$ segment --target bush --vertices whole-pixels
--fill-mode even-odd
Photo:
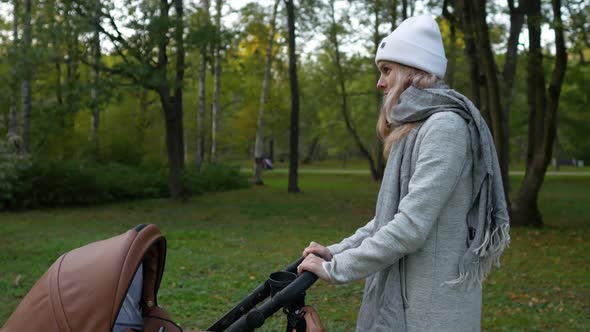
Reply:
[[[72,162],[48,162],[34,161],[28,167],[21,169],[11,182],[11,186],[7,187],[9,191],[0,196],[0,209],[18,209],[83,205],[139,199],[168,197],[168,175],[166,169],[133,167],[119,164],[97,165],[88,165]],[[184,176],[186,194],[191,195],[201,194],[207,192],[242,188],[248,185],[246,178],[240,175],[238,167],[223,165],[205,167],[201,173],[186,172]]]
[[[4,201],[10,200],[17,184],[20,172],[26,169],[30,166],[30,163],[28,154],[18,153],[17,148],[20,143],[20,137],[10,134],[4,135],[0,133],[0,210],[2,210],[4,205]],[[0,121],[0,130],[5,125]]]
[[[190,194],[198,194],[204,192],[223,191],[244,188],[249,186],[249,182],[245,176],[240,173],[238,165],[230,165],[219,164],[215,165],[205,165],[200,172],[192,171],[185,172],[184,180],[186,188]]]

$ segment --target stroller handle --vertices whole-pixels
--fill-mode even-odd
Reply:
[[[255,328],[259,328],[264,324],[265,320],[280,309],[296,300],[303,293],[314,284],[318,277],[311,272],[306,271],[297,277],[295,280],[269,300],[263,304],[258,308],[253,309],[230,326],[228,332],[244,332],[251,331]]]
[[[270,296],[270,285],[266,282],[264,282],[259,285],[249,294],[206,330],[214,332],[223,331],[247,313],[258,304]],[[297,273],[297,266],[303,261],[304,257],[301,257],[288,265],[284,270],[288,272]],[[295,283],[301,276],[292,282]],[[311,286],[311,284],[304,289],[305,290]],[[307,273],[306,271],[302,276]]]

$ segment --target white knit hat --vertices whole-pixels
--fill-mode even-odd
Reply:
[[[401,23],[395,30],[385,37],[378,48],[375,59],[376,64],[381,60],[385,60],[395,62],[412,67],[420,69],[433,74],[440,78],[444,77],[446,70],[447,60],[445,56],[444,48],[440,31],[437,23],[430,15],[423,15],[408,18]]]

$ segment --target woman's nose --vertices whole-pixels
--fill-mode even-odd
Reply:
[[[381,78],[383,77],[380,77],[377,83],[376,87],[379,89],[385,89],[386,85],[383,79]]]

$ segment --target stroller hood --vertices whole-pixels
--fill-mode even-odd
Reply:
[[[142,262],[144,280],[142,305],[149,308],[157,305],[156,295],[160,284],[164,268],[166,249],[166,242],[156,225],[140,225],[122,234],[105,240],[92,243],[63,254],[35,284],[2,328],[1,332],[27,331],[110,332],[135,273]]]

